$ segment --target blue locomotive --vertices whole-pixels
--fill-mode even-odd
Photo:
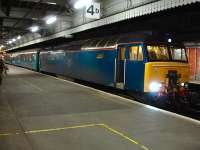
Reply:
[[[45,48],[38,50],[32,50],[21,52],[12,53],[11,56],[10,63],[16,65],[29,68],[38,71],[46,72],[69,77],[95,83],[127,90],[149,93],[163,94],[177,91],[177,84],[179,88],[178,90],[184,93],[185,86],[189,80],[189,67],[185,47],[181,44],[175,43],[168,41],[164,38],[156,37],[146,34],[126,34],[128,35],[123,35],[101,38],[90,39],[72,42],[57,46]]]

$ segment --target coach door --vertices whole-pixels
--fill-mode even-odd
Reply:
[[[125,77],[126,62],[127,54],[127,47],[125,46],[119,46],[117,51],[116,66],[116,87],[122,89],[124,89]]]

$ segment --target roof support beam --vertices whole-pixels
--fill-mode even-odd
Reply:
[[[0,16],[0,19],[4,19],[15,20],[20,20],[24,22],[36,23],[40,23],[41,22],[42,24],[42,21],[37,19],[28,18],[24,18],[12,17],[8,17]]]
[[[4,12],[6,16],[10,16],[10,7],[8,6],[4,7],[2,7],[2,11]]]
[[[21,28],[15,27],[14,28],[9,26],[1,26],[0,24],[0,29],[4,30],[5,31],[16,31],[25,32],[25,33],[29,32],[29,30]]]
[[[41,0],[33,1],[26,1],[18,0],[14,0],[11,4],[12,7],[25,8],[33,9],[32,8],[33,6],[39,3],[39,6],[37,7],[43,8],[45,6],[47,7],[49,11],[59,11],[61,6],[63,8],[65,7],[61,5],[60,6],[58,2],[57,4],[57,0],[53,2],[55,3],[56,1],[56,5],[54,4],[49,3],[45,2],[43,1],[45,0],[39,1]]]

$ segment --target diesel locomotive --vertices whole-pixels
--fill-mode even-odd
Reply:
[[[29,68],[34,70],[66,76],[77,79],[113,87],[121,89],[154,95],[156,97],[169,96],[173,97],[186,95],[189,78],[189,68],[186,50],[182,44],[178,42],[174,42],[167,38],[159,37],[147,34],[125,34],[123,35],[117,35],[109,37],[98,38],[76,41],[65,44],[45,48],[35,49],[13,53],[10,53],[10,57],[7,61],[11,64]]]

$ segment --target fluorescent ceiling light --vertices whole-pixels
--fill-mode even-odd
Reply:
[[[7,42],[10,44],[12,44],[12,40],[11,40]]]
[[[20,34],[17,38],[18,40],[22,38],[21,37]]]
[[[14,38],[13,37],[12,42],[15,42],[17,40]]]
[[[31,29],[31,32],[36,32],[40,29],[39,28],[38,26],[33,26],[29,29]]]
[[[46,24],[50,24],[54,23],[57,19],[57,17],[55,16],[51,16],[47,18],[49,19],[46,20]]]
[[[85,6],[90,4],[92,1],[93,0],[78,0],[74,5],[75,10],[76,9],[79,9]]]
[[[58,3],[52,2],[46,2],[47,4],[56,5]]]

